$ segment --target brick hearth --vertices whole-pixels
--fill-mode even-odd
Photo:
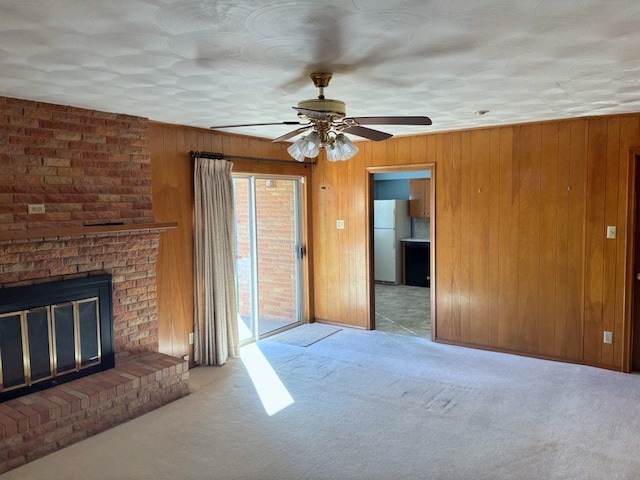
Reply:
[[[188,363],[159,353],[147,353],[132,359],[126,358],[117,364],[115,368],[21,397],[0,404],[0,474],[4,472],[143,414],[188,394]]]

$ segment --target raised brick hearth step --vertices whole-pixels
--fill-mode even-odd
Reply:
[[[188,394],[188,362],[159,353],[152,352],[142,354],[133,358],[129,356],[119,357],[115,368],[21,397],[0,404],[0,473],[4,472],[50,453],[150,411]]]

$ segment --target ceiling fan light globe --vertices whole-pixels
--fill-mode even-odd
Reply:
[[[305,137],[301,137],[301,138],[297,140],[287,148],[288,153],[296,160],[302,163],[305,159],[306,147],[307,142]]]
[[[326,152],[327,160],[331,162],[334,162],[342,160],[338,148],[336,148],[335,143],[334,144],[328,145],[326,147]]]
[[[320,147],[318,146],[313,146],[312,148],[310,145],[305,154],[308,158],[314,158],[318,156],[320,151]]]
[[[292,153],[290,151],[291,156],[297,161],[299,162],[303,162],[305,161],[305,157],[304,153],[300,152]]]
[[[314,158],[318,156],[320,151],[321,144],[321,140],[319,135],[317,132],[313,132],[306,136],[306,140],[307,142],[305,147],[306,151],[305,155],[310,158]]]
[[[339,151],[341,159],[346,160],[350,159],[357,154],[359,150],[357,146],[347,137],[343,134],[339,134],[336,138],[334,144]]]

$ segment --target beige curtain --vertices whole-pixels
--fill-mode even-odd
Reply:
[[[238,356],[239,350],[235,277],[235,244],[233,190],[231,172],[233,164],[225,160],[215,160],[196,158],[194,179],[195,193],[195,311],[194,351],[195,362],[200,365],[223,365],[231,357]]]

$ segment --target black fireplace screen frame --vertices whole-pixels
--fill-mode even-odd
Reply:
[[[88,375],[114,367],[115,362],[114,345],[112,276],[108,274],[98,274],[79,278],[14,287],[0,288],[0,315],[15,312],[30,310],[62,304],[66,302],[78,302],[88,299],[97,298],[97,304],[99,323],[99,362],[93,362],[86,366],[61,373],[51,377],[34,382],[28,385],[0,391],[0,402],[41,390]]]

